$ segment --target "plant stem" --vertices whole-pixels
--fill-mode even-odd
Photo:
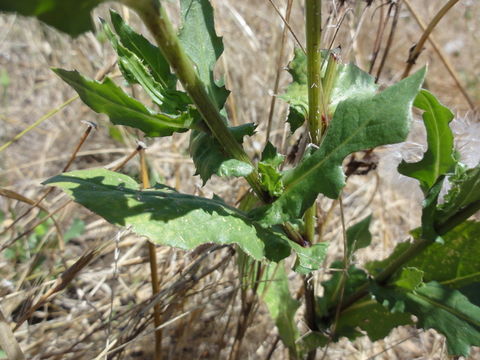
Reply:
[[[152,1],[137,3],[134,2],[128,3],[139,15],[155,39],[163,55],[173,69],[185,89],[192,99],[196,106],[209,130],[219,143],[227,154],[233,158],[254,166],[242,147],[236,140],[228,129],[221,115],[217,106],[207,92],[203,83],[196,72],[195,67],[193,63],[185,52],[163,6]],[[269,196],[262,188],[258,171],[255,169],[246,179],[259,198],[266,202],[270,200]]]
[[[322,32],[322,0],[305,0],[306,22],[307,77],[309,113],[308,114],[308,124],[311,141],[317,146],[320,142],[324,129],[325,122],[322,119],[327,113],[325,105],[321,72],[322,64],[321,42]],[[310,273],[304,277],[305,301],[306,310],[305,313],[305,319],[308,326],[312,331],[318,330],[315,308],[315,289],[313,275]],[[315,233],[316,204],[314,203],[306,212],[304,217],[306,230],[306,238],[309,243],[313,245]],[[314,359],[316,355],[316,348],[308,353],[307,359]]]
[[[432,20],[429,24],[425,30],[417,43],[411,50],[409,56],[407,60],[407,65],[401,78],[406,78],[409,74],[412,68],[420,54],[423,50],[425,43],[428,39],[433,30],[439,22],[448,12],[459,0],[449,0],[439,11]]]
[[[156,251],[156,247],[152,242],[147,240],[151,276],[152,296],[154,296],[160,292]],[[161,314],[161,307],[158,302],[154,307],[154,317],[155,337],[155,345],[154,360],[161,360],[162,356],[162,329],[157,329],[162,325]],[[140,164],[142,187],[144,189],[150,188],[150,184],[144,148],[139,151],[140,159]]]
[[[318,144],[323,131],[322,126],[322,113],[326,113],[323,101],[323,93],[321,73],[322,56],[321,51],[321,41],[322,31],[321,24],[322,14],[321,10],[322,0],[305,0],[306,22],[307,61],[308,91],[309,110],[308,119],[308,125],[312,143]]]

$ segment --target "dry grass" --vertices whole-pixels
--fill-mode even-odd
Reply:
[[[10,322],[14,322],[53,285],[58,276],[84,254],[93,249],[98,250],[65,289],[51,297],[14,334],[28,359],[104,359],[109,351],[126,359],[152,359],[153,341],[151,308],[160,303],[163,313],[164,359],[228,359],[240,312],[238,272],[230,249],[213,247],[189,253],[159,246],[157,250],[161,281],[161,293],[152,299],[149,281],[148,255],[144,239],[113,227],[76,205],[70,205],[56,215],[56,221],[63,232],[75,221],[84,221],[85,231],[64,244],[52,223],[36,236],[38,248],[32,250],[30,236],[24,236],[11,246],[17,253],[0,253],[0,304],[3,315]],[[0,146],[45,114],[68,100],[75,94],[50,71],[50,67],[74,68],[92,77],[112,62],[113,54],[108,44],[91,34],[73,40],[34,21],[10,15],[0,15],[0,74],[8,74],[10,81],[0,89]],[[255,122],[259,125],[258,134],[246,143],[255,157],[263,147],[283,24],[267,0],[247,1],[215,0],[218,31],[224,36],[225,52],[218,70],[226,75],[228,87],[233,90],[229,100],[229,110],[235,123]],[[32,200],[38,199],[45,191],[41,181],[60,172],[86,127],[80,120],[96,121],[99,127],[79,152],[73,167],[114,166],[135,149],[135,132],[123,129],[123,142],[114,141],[109,134],[110,127],[103,116],[94,113],[77,100],[28,133],[0,154],[0,186]],[[413,184],[395,174],[394,168],[402,153],[414,157],[422,150],[420,129],[407,145],[387,147],[377,152],[380,159],[378,171],[351,178],[343,196],[348,226],[373,211],[373,247],[359,253],[355,263],[387,255],[396,242],[404,240],[408,231],[419,224],[420,197]],[[471,97],[478,104],[480,100],[480,38],[480,2],[463,0],[452,10],[433,34],[454,66]],[[229,181],[214,179],[203,188],[187,154],[188,136],[176,135],[167,139],[148,140],[147,156],[152,173],[161,181],[183,192],[211,196],[214,191],[232,204],[246,187],[244,180]],[[389,337],[374,344],[364,337],[352,343],[344,340],[329,347],[327,359],[447,359],[444,339],[431,331],[422,332],[409,328],[395,329]],[[380,16],[388,11],[376,1],[361,17],[365,2],[350,1],[348,12],[332,45],[342,45],[344,61],[353,60],[367,69]],[[419,29],[404,5],[399,15],[399,25],[379,82],[386,85],[400,79],[410,47],[420,36]],[[454,108],[462,119],[470,109],[429,44],[418,61],[419,65],[429,62],[428,86],[446,104]],[[260,306],[243,342],[242,358],[265,359],[275,341],[276,332],[264,307]],[[480,130],[472,112],[470,120],[456,123],[459,142],[472,163],[478,162]],[[329,260],[339,257],[342,252],[338,205],[323,199],[324,209],[332,208],[331,220],[323,229],[325,240],[330,242]],[[31,206],[10,197],[0,197],[0,209],[5,215],[0,231],[6,228]],[[279,147],[284,141],[286,105],[277,101],[271,140]],[[2,245],[29,228],[41,217],[37,208],[0,237]],[[423,19],[430,19],[439,7],[438,2],[410,1]],[[295,2],[290,25],[303,42],[303,20],[300,2]],[[335,14],[333,1],[325,1],[325,14],[332,15],[325,39],[331,39],[342,12]],[[67,200],[56,189],[41,204],[51,212]],[[138,175],[138,159],[134,158],[122,170],[133,175]],[[284,359],[288,354],[279,343],[271,358]],[[283,150],[287,152],[296,141],[296,137],[287,137]],[[290,58],[294,43],[291,35],[285,47]],[[280,90],[289,82],[288,74],[282,72]],[[106,6],[95,11],[106,18]],[[136,16],[119,9],[137,24]],[[277,0],[276,4],[284,11],[286,2]],[[292,274],[292,285],[301,280]],[[326,271],[315,276],[321,282]]]

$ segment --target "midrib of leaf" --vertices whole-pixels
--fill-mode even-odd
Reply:
[[[468,323],[472,324],[477,327],[480,327],[480,322],[475,321],[469,317],[468,317],[463,314],[458,312],[457,310],[443,304],[416,292],[412,292],[414,293],[408,293],[405,295],[413,300],[411,301],[415,301],[414,298],[416,297],[432,305],[452,314]]]
[[[472,273],[464,276],[458,277],[440,282],[439,283],[443,285],[447,285],[454,284],[457,282],[459,282],[470,278],[474,278],[478,276],[480,276],[480,272],[475,272],[477,273]]]
[[[122,103],[115,102],[108,98],[102,95],[92,91],[85,87],[83,84],[69,78],[69,82],[71,82],[77,85],[80,85],[80,87],[90,94],[93,94],[93,97],[102,99],[110,103],[129,110],[135,113],[139,113],[139,117],[145,117],[150,120],[152,124],[157,124],[159,122],[167,126],[178,128],[184,128],[185,126],[176,122],[171,122],[174,118],[166,116],[165,114],[151,114],[149,110],[145,108],[149,114],[146,114],[134,108],[128,107],[126,104]],[[112,82],[115,86],[117,85]]]
[[[435,180],[436,178],[437,180],[440,175],[440,168],[441,156],[440,133],[438,126],[438,119],[435,111],[431,105],[430,101],[427,99],[428,108],[430,113],[431,113],[434,120],[434,127],[436,135],[434,138],[435,143],[436,153],[440,155],[435,157],[436,159],[434,167]]]

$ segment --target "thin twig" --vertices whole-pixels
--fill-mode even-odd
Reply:
[[[288,28],[287,25],[290,20],[291,11],[293,2],[293,0],[287,0],[287,6],[286,13],[284,21],[284,26],[281,38],[280,45],[280,49],[278,55],[274,87],[273,90],[273,94],[271,100],[268,119],[266,133],[266,143],[269,141],[275,107],[279,85],[281,73],[283,72],[283,67],[282,67],[285,50],[286,41]],[[269,0],[271,4],[275,7],[275,5],[272,0]]]
[[[302,44],[289,24],[289,21],[285,18],[283,16],[277,6],[274,4],[272,0],[269,0],[270,4],[271,3],[275,10],[282,20],[287,28],[290,32],[295,40],[295,41],[301,50],[305,53],[306,53],[305,47]]]
[[[156,252],[156,247],[152,242],[148,240],[147,243],[149,255],[149,259],[151,275],[152,296],[154,296],[160,292],[159,284],[158,271]],[[161,360],[162,356],[162,330],[160,327],[162,324],[160,303],[154,306],[154,317],[155,337],[155,347],[154,360]],[[142,185],[143,189],[146,189],[150,187],[150,183],[145,154],[145,149],[142,148],[139,153],[140,157],[140,166]]]
[[[442,62],[451,76],[460,91],[469,105],[471,110],[475,110],[476,106],[474,102],[463,85],[462,84],[456,71],[444,53],[442,49],[437,43],[435,39],[431,33],[428,40],[433,47]],[[407,7],[415,19],[417,23],[424,32],[426,29],[426,25],[420,17],[418,13],[413,7],[409,0],[404,0]]]
[[[408,58],[406,67],[402,76],[402,78],[406,78],[409,74],[411,70],[417,59],[423,50],[425,43],[429,37],[433,30],[440,21],[448,12],[459,0],[449,0],[439,11],[434,17],[425,30],[417,43],[411,50]]]
[[[391,47],[393,42],[394,37],[398,22],[400,12],[401,4],[401,0],[396,1],[392,3],[389,9],[387,17],[390,17],[391,8],[395,8],[394,18],[393,19],[389,36],[385,47],[383,56],[379,67],[377,71],[375,82],[379,82],[378,81],[382,72]]]

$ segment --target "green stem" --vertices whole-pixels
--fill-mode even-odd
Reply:
[[[196,72],[195,67],[193,63],[185,52],[180,42],[175,29],[171,23],[167,14],[163,6],[154,1],[137,1],[124,0],[123,2],[130,6],[138,13],[142,20],[154,37],[163,55],[173,69],[184,88],[191,97],[208,128],[227,154],[233,158],[254,166],[242,147],[236,140],[228,129],[216,105],[212,99],[208,94],[203,83]],[[258,171],[255,169],[246,179],[259,198],[266,202],[270,200],[268,195],[262,188]]]
[[[314,144],[318,144],[321,138],[323,130],[322,121],[322,114],[326,113],[323,101],[323,93],[321,71],[322,60],[321,47],[321,38],[322,34],[321,21],[322,15],[321,8],[322,0],[305,0],[306,16],[306,31],[307,53],[308,98],[309,106],[308,124],[311,140]]]
[[[321,45],[322,29],[322,0],[305,0],[306,21],[307,65],[308,101],[309,106],[308,121],[309,131],[312,143],[319,145],[322,136],[324,123],[321,115],[326,113],[325,109],[322,79],[321,73],[322,61]],[[307,324],[312,331],[318,331],[315,307],[315,291],[313,275],[309,274],[304,277],[305,301],[305,319]],[[316,205],[315,202],[305,213],[304,217],[306,230],[306,238],[309,243],[313,245],[315,233]],[[316,355],[316,350],[312,350],[307,354],[307,359],[314,359]]]

